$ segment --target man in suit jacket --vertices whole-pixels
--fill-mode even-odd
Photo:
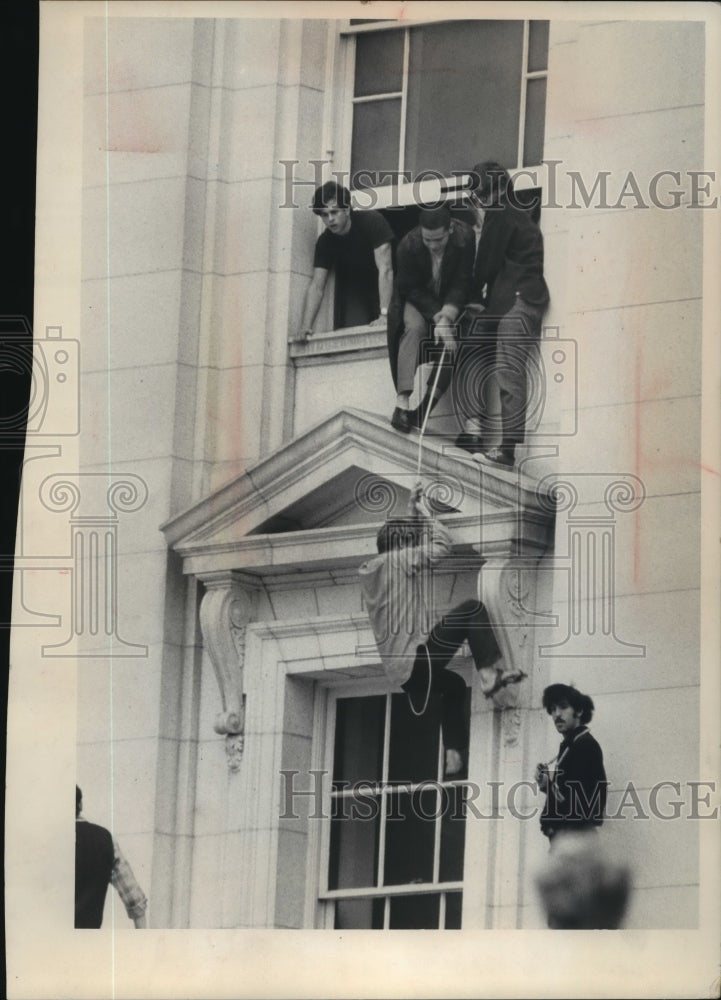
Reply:
[[[487,412],[465,413],[467,425],[455,443],[498,465],[513,467],[516,445],[524,441],[528,386],[528,356],[540,333],[543,315],[549,303],[549,293],[543,274],[544,251],[541,231],[528,210],[517,203],[508,172],[497,163],[488,161],[476,165],[472,170],[478,181],[477,191],[469,196],[469,207],[473,217],[477,245],[474,262],[472,300],[482,307],[482,313],[472,322],[470,309],[463,329],[464,346],[458,361],[460,385],[469,379],[469,366],[473,366],[475,381],[495,380],[500,394],[500,442],[492,447],[487,439],[494,429]],[[477,387],[469,395],[482,399],[485,392]]]
[[[541,819],[541,830],[553,844],[558,836],[570,832],[585,833],[602,825],[607,793],[607,785],[602,749],[587,727],[593,715],[594,707],[593,700],[570,685],[554,684],[543,690],[542,703],[562,738],[558,753],[551,764],[538,764],[535,777],[540,789],[547,796]]]
[[[418,225],[403,238],[398,247],[396,261],[396,278],[388,325],[389,360],[397,395],[396,406],[391,419],[392,427],[406,434],[413,426],[422,426],[426,412],[432,408],[448,386],[452,372],[452,359],[456,346],[455,323],[469,296],[473,263],[474,237],[472,228],[459,220],[452,220],[449,207],[421,210]],[[432,389],[435,372],[429,379],[425,398],[416,410],[409,412],[409,398],[413,390],[416,368],[424,360],[422,351],[431,337],[446,347],[446,355],[434,395]]]

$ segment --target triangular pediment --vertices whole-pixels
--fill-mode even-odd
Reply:
[[[381,417],[355,410],[342,410],[295,438],[192,507],[162,526],[168,544],[196,568],[210,565],[214,556],[223,555],[223,566],[229,565],[228,554],[244,551],[253,566],[261,548],[301,545],[312,555],[312,540],[332,545],[333,539],[374,538],[379,523],[389,516],[404,516],[410,489],[418,479],[419,434],[399,435]],[[421,477],[439,515],[449,514],[459,525],[468,523],[471,537],[477,524],[512,526],[521,515],[537,524],[539,538],[551,518],[547,506],[539,502],[533,482],[511,472],[490,470],[450,444],[446,438],[425,438],[422,447]]]

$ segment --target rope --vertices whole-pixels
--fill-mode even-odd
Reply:
[[[435,397],[436,390],[446,351],[446,345],[444,344],[440,359],[437,365],[435,376],[428,407],[424,416],[419,438],[417,464],[416,475],[420,476],[421,472],[422,452],[423,439],[427,423],[431,410],[432,402]]]
[[[424,715],[428,705],[432,683],[432,665],[430,655],[427,647],[424,643],[424,648],[428,662],[429,673],[427,690],[424,704],[420,712],[417,712],[414,708],[410,697],[408,701],[411,711],[416,717],[420,717]]]

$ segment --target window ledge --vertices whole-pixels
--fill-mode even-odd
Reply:
[[[353,352],[387,350],[387,335],[386,328],[381,326],[364,325],[315,334],[306,340],[289,341],[290,358],[300,359]]]

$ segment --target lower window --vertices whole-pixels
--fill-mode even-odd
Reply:
[[[414,716],[404,694],[382,694],[363,697],[332,697],[334,724],[330,823],[326,839],[326,883],[320,896],[332,910],[325,925],[341,929],[461,929],[462,901],[467,786],[464,772],[447,781],[443,777],[444,750],[441,737],[439,705],[432,697],[423,716]],[[470,690],[466,695],[467,722],[470,703]]]

